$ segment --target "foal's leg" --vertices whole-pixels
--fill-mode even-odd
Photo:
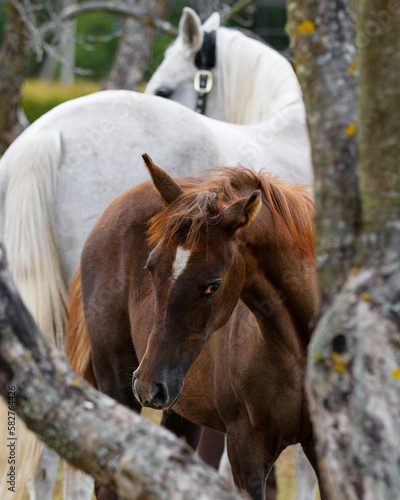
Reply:
[[[112,397],[121,403],[139,413],[141,412],[141,405],[134,397],[132,389],[132,374],[139,364],[131,341],[127,345],[112,349],[107,342],[98,343],[98,345],[92,345],[92,363],[98,389],[102,392]],[[95,492],[97,500],[118,500],[118,495],[95,482]],[[118,338],[118,332],[113,332],[105,329],[111,337],[108,338]],[[112,366],[110,360],[110,359],[112,359]]]
[[[201,436],[201,432],[202,428],[198,425],[191,422],[185,418],[179,415],[172,410],[168,410],[163,412],[161,424],[163,426],[175,434],[176,436],[185,438],[186,442],[191,446],[193,450],[196,450]]]
[[[276,495],[276,490],[270,491],[269,484],[267,480],[268,475],[272,468],[276,458],[270,457],[270,460],[265,460],[264,436],[262,435],[257,439],[254,430],[248,422],[244,422],[228,426],[227,432],[227,440],[228,454],[232,469],[233,478],[235,483],[238,487],[247,491],[253,500],[267,500],[275,499]]]
[[[212,429],[204,427],[202,432],[200,442],[197,450],[200,457],[209,465],[213,467],[218,470],[224,448],[225,442],[225,435]]]

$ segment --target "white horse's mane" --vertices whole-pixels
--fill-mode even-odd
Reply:
[[[227,28],[218,28],[217,33],[217,75],[222,76],[222,81],[226,118],[228,122],[240,124],[254,124],[266,120],[282,108],[296,102],[302,102],[301,90],[296,76],[289,62],[280,54],[266,45],[248,37],[235,29]]]

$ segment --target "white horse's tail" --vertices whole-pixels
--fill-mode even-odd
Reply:
[[[47,339],[62,345],[64,336],[67,296],[67,287],[63,279],[57,250],[54,237],[54,178],[61,155],[61,138],[59,133],[44,129],[40,134],[26,134],[18,139],[16,144],[4,155],[2,168],[8,169],[9,177],[4,209],[4,241],[7,252],[9,267],[17,287],[26,305],[34,317],[44,335]],[[15,493],[9,490],[7,474],[2,474],[0,480],[1,499],[20,500],[28,479],[34,475],[43,444],[27,429],[21,419],[17,417],[16,488]],[[0,455],[0,471],[9,471],[7,448],[7,406],[1,402],[0,413],[0,436],[2,448]],[[16,399],[18,399],[18,387],[16,387]]]

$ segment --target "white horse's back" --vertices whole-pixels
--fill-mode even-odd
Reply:
[[[184,176],[218,165],[233,165],[240,163],[259,169],[264,168],[294,182],[311,182],[312,175],[306,134],[296,107],[290,108],[261,126],[243,127],[215,121],[195,114],[186,108],[167,100],[127,91],[105,91],[65,103],[35,122],[11,147],[0,162],[0,174],[6,181],[16,157],[21,167],[15,174],[22,179],[24,170],[54,179],[54,228],[56,245],[60,253],[63,273],[70,279],[77,265],[83,243],[94,223],[109,203],[125,190],[148,178],[142,163],[140,155],[146,152],[163,161],[167,171],[175,176]],[[288,151],[293,152],[287,160]]]

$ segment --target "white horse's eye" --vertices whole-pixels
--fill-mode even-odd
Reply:
[[[158,96],[165,98],[170,98],[173,93],[173,90],[170,88],[165,86],[161,86],[163,87],[160,87],[156,90],[155,95]]]

